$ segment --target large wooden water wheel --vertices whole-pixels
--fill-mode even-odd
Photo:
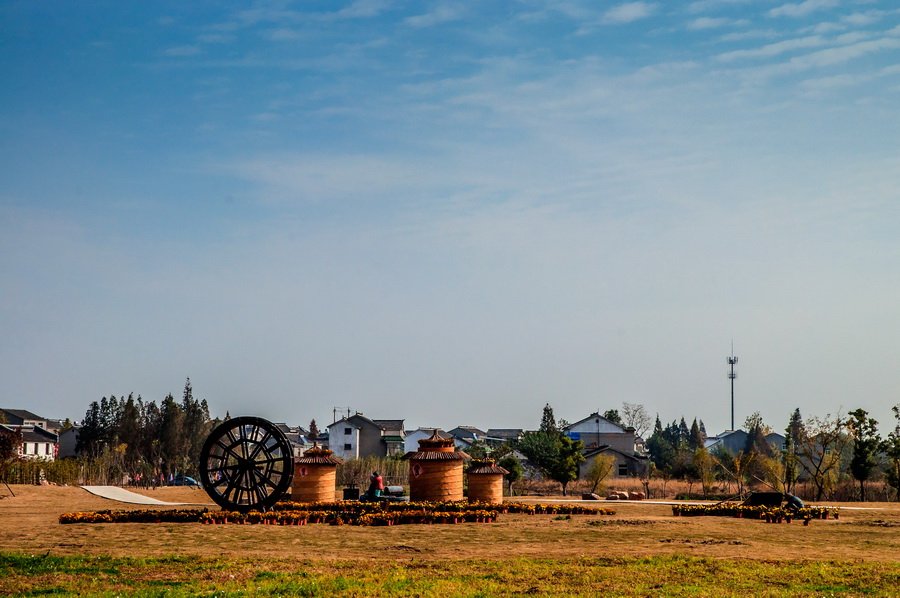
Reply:
[[[246,512],[252,510],[266,510],[286,494],[291,485],[293,476],[293,455],[291,445],[283,433],[269,421],[256,417],[237,417],[225,421],[212,431],[203,446],[200,457],[200,476],[202,485],[213,500],[224,509]]]

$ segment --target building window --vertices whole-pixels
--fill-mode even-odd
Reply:
[[[352,445],[349,443],[345,443],[344,446],[344,451],[348,451],[352,450]]]
[[[618,463],[618,475],[621,476],[627,476],[628,474],[628,465],[624,463],[620,463],[619,465]]]
[[[345,428],[344,431],[344,435],[351,435],[352,433],[352,428]]]

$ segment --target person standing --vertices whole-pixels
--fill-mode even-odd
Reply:
[[[382,496],[384,488],[383,478],[381,476],[378,471],[374,471],[370,477],[370,485],[367,493],[370,499],[379,498]]]

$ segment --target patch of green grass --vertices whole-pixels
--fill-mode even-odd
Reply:
[[[892,596],[900,585],[900,564],[893,562],[819,561],[766,561],[667,555],[643,558],[623,557],[521,558],[439,560],[415,559],[397,561],[371,560],[329,560],[297,562],[291,559],[257,561],[249,559],[168,557],[139,559],[131,558],[38,556],[0,553],[0,593],[27,595],[242,596],[272,595],[281,596],[442,596],[500,596],[522,594],[555,595],[609,594],[627,596],[664,595],[668,596],[745,595],[787,596],[856,595]]]
[[[0,575],[9,574],[13,572],[30,575],[36,575],[48,573],[103,574],[118,574],[113,558],[104,556],[88,557],[63,557],[47,555],[29,555],[10,553],[0,553]]]

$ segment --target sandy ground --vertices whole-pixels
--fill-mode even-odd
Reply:
[[[797,522],[778,525],[743,519],[706,517],[698,518],[674,518],[669,505],[599,501],[597,505],[616,509],[615,516],[594,516],[504,515],[496,524],[472,524],[375,528],[317,525],[299,527],[179,524],[95,524],[59,525],[58,516],[64,512],[109,509],[162,508],[120,503],[97,497],[78,487],[13,486],[14,498],[0,485],[0,539],[0,551],[63,554],[108,554],[116,556],[154,556],[170,554],[213,556],[333,559],[358,558],[370,559],[495,558],[522,556],[545,557],[593,556],[641,556],[676,553],[723,558],[900,561],[900,503],[844,504],[868,510],[844,510],[839,520],[814,521],[807,527]],[[202,490],[180,487],[138,491],[142,494],[166,502],[205,503],[216,509]]]

